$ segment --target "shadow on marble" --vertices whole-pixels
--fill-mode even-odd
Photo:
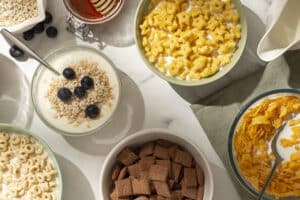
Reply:
[[[121,79],[121,83],[122,87],[121,101],[119,106],[111,122],[100,130],[98,133],[89,136],[77,137],[70,137],[64,136],[65,140],[72,146],[80,151],[90,154],[102,155],[106,155],[114,146],[117,143],[125,137],[139,130],[143,127],[144,123],[145,115],[145,107],[143,97],[140,90],[133,80],[124,73],[119,71]]]
[[[78,167],[73,163],[72,162],[61,155],[56,154],[56,157],[58,161],[61,171],[63,179],[63,190],[62,199],[65,200],[84,200],[95,200],[95,199],[91,185],[90,185],[88,180]]]
[[[113,19],[110,21],[103,24],[91,26],[91,28],[94,33],[99,40],[109,45],[117,47],[124,47],[129,46],[134,44],[134,27],[135,13],[137,9],[139,2],[139,1],[134,0],[128,1],[124,0],[126,1],[123,7],[118,16],[117,16]]]
[[[246,46],[242,55],[239,61],[233,69],[229,73],[219,80],[204,86],[194,87],[187,87],[170,84],[173,88],[182,98],[191,103],[195,103],[199,100],[216,92],[227,86],[235,80],[241,79],[246,76],[255,72],[265,66],[265,63],[260,60],[257,55],[256,52],[257,45],[265,30],[265,26],[257,15],[254,14],[251,10],[244,6],[244,12],[246,16],[247,20],[248,30],[248,36]],[[249,91],[244,94],[250,93],[255,87],[259,79],[253,82],[253,87],[248,87]],[[241,101],[247,97],[245,96],[240,96],[240,99],[237,99],[237,101]]]
[[[297,51],[288,51],[285,55],[286,62],[287,62],[290,68],[290,74],[288,83],[290,87],[295,88],[300,88],[300,81],[299,77],[300,73],[300,66],[299,68],[300,60],[300,50],[295,50]]]
[[[31,124],[33,116],[33,107],[31,103],[30,85],[25,75],[16,64],[10,59],[1,54],[0,55],[0,114],[1,112],[0,119],[0,123],[8,123],[20,126],[26,128],[28,128]]]

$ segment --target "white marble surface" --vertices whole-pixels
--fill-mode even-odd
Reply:
[[[126,90],[128,96],[125,101],[133,101],[139,99],[139,103],[127,103],[124,108],[131,108],[124,111],[130,114],[115,119],[115,123],[119,125],[121,121],[130,134],[138,129],[158,127],[171,129],[191,140],[201,147],[201,148],[210,161],[215,177],[215,195],[214,199],[219,200],[239,200],[229,178],[222,164],[210,144],[200,125],[189,107],[189,103],[184,100],[174,91],[170,85],[153,74],[147,68],[139,56],[135,46],[131,46],[122,48],[107,46],[103,51],[115,64],[119,69],[128,74],[138,87],[135,87],[129,80],[128,84],[133,88]],[[105,155],[113,145],[105,145],[98,141],[101,135],[94,136],[89,138],[71,138],[63,137],[46,127],[41,121],[35,113],[30,131],[31,130],[46,140],[58,156],[58,161],[61,166],[64,180],[64,189],[63,200],[84,200],[102,199],[98,191],[98,178]],[[48,8],[54,15],[54,20],[53,24],[59,28],[59,36],[55,39],[46,38],[45,33],[36,36],[35,39],[27,44],[42,54],[45,55],[53,50],[68,44],[81,44],[82,42],[69,33],[65,31],[65,25],[64,21],[66,13],[61,0],[52,0],[48,2]],[[266,10],[270,1],[259,1],[243,0],[242,2],[247,5],[252,9],[264,20]],[[30,81],[37,66],[37,62],[31,59],[23,61],[15,61],[26,75]],[[8,51],[9,45],[0,35],[0,53],[9,57]],[[105,130],[105,135],[115,134],[121,131],[119,127]],[[125,121],[129,118],[133,118],[133,120]],[[130,123],[130,127],[127,126],[126,122]]]

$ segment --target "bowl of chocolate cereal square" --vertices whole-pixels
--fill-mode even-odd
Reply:
[[[226,75],[236,64],[240,58],[245,47],[247,36],[247,23],[244,15],[242,6],[239,0],[213,0],[209,1],[201,0],[141,0],[136,14],[135,25],[135,38],[137,47],[141,56],[148,68],[161,78],[173,84],[185,86],[198,86],[207,84],[215,81]]]
[[[104,55],[95,49],[85,46],[70,46],[55,51],[45,58],[61,75],[57,75],[40,65],[35,72],[32,82],[32,98],[35,109],[38,115],[47,126],[59,133],[70,136],[81,136],[95,133],[112,120],[112,118],[119,104],[121,90],[119,76],[112,62]]]
[[[101,172],[99,184],[100,192],[100,199],[106,200],[123,199],[136,199],[140,200],[161,199],[177,199],[212,200],[214,188],[213,178],[211,170],[207,160],[198,147],[191,142],[166,129],[147,129],[138,132],[130,136],[115,146],[105,159]]]
[[[0,3],[0,29],[5,28],[10,31],[13,32],[20,32],[25,31],[31,28],[35,25],[41,22],[45,19],[45,14],[46,0],[28,0],[24,1],[16,0],[1,0]]]
[[[55,200],[61,200],[63,187],[62,179],[62,175],[57,161],[55,155],[46,142],[36,135],[18,127],[6,124],[0,124],[0,164],[1,180],[0,187],[1,185],[0,199],[32,199]]]

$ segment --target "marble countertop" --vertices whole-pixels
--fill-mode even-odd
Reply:
[[[47,141],[56,154],[63,173],[64,185],[64,189],[63,200],[88,200],[101,199],[98,188],[98,181],[102,163],[108,151],[112,148],[114,141],[109,141],[109,137],[102,140],[107,135],[114,134],[118,137],[131,134],[140,129],[159,127],[160,128],[168,128],[189,139],[194,141],[202,150],[210,161],[215,179],[215,192],[214,199],[219,200],[223,199],[238,200],[237,194],[220,160],[216,154],[201,127],[190,108],[190,104],[177,94],[169,84],[156,76],[147,68],[139,56],[135,45],[131,45],[126,47],[114,47],[109,45],[102,50],[114,63],[118,68],[129,76],[122,75],[124,91],[126,90],[119,116],[115,118],[113,124],[97,135],[89,137],[71,138],[62,136],[56,133],[44,125],[34,112],[32,124],[30,130],[34,132]],[[83,44],[95,46],[94,44],[84,43],[65,30],[66,24],[64,23],[67,13],[63,5],[62,0],[52,0],[48,2],[48,10],[53,13],[54,17],[53,23],[59,30],[59,36],[55,39],[48,39],[45,34],[36,35],[33,41],[28,42],[27,44],[44,56],[50,52],[60,47],[71,44]],[[271,2],[270,0],[260,1],[243,0],[242,2],[255,12],[265,22],[265,13]],[[31,80],[38,63],[32,59],[28,59],[21,61],[14,60],[25,74],[29,81]],[[8,51],[9,45],[4,38],[0,35],[0,53],[10,58]],[[110,145],[104,144],[106,140]]]

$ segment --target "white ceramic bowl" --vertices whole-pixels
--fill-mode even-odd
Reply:
[[[32,28],[33,26],[42,21],[45,19],[45,10],[47,2],[47,0],[37,0],[37,6],[38,14],[37,16],[26,20],[19,24],[12,26],[6,27],[0,26],[0,29],[5,28],[11,32],[16,33],[23,32]]]
[[[142,130],[126,138],[114,147],[108,155],[105,160],[100,174],[99,189],[100,187],[100,199],[105,200],[110,200],[109,196],[112,183],[111,176],[112,170],[116,162],[116,158],[120,151],[126,147],[137,147],[147,142],[152,141],[159,139],[163,139],[177,144],[192,154],[192,155],[196,161],[201,167],[204,173],[205,179],[204,193],[203,200],[213,200],[213,195],[214,189],[213,176],[208,162],[204,155],[199,148],[192,142],[187,140],[175,133],[169,130],[165,129],[145,129],[147,130]]]

